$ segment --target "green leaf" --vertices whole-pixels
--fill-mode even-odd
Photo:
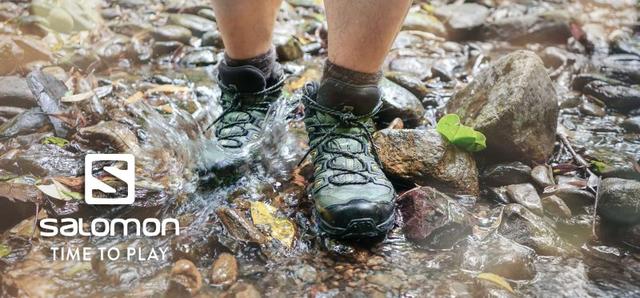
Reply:
[[[608,167],[609,166],[605,163],[597,160],[593,160],[590,162],[594,171],[599,174],[603,173]]]
[[[464,150],[471,152],[477,152],[486,149],[486,136],[470,127],[462,124],[458,115],[454,114],[447,114],[439,120],[436,126],[436,130],[442,135],[451,143]]]
[[[11,253],[11,249],[8,245],[4,244],[0,244],[0,258],[2,258],[10,254]]]
[[[70,143],[69,142],[69,141],[60,137],[50,136],[51,137],[46,137],[42,142],[42,144],[51,144],[55,145],[59,147],[63,147]]]
[[[436,129],[439,133],[443,135],[445,138],[451,142],[454,138],[461,124],[459,116],[455,114],[447,114],[440,119],[437,124]]]

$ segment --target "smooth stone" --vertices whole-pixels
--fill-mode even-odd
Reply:
[[[433,188],[429,187],[423,187],[421,188],[412,190],[404,194],[399,202],[399,209],[402,214],[404,221],[404,225],[403,229],[407,238],[420,244],[430,248],[451,248],[459,241],[463,239],[470,232],[469,217],[467,211],[454,200]]]
[[[153,38],[158,41],[178,41],[185,44],[188,44],[192,35],[190,30],[186,28],[180,26],[172,25],[167,25],[156,28],[152,33]]]
[[[385,77],[391,81],[401,86],[409,91],[419,99],[426,97],[430,92],[429,88],[418,78],[412,75],[407,73],[397,72],[392,72],[385,73]]]
[[[551,194],[556,196],[560,198],[569,206],[571,210],[575,212],[579,212],[584,206],[593,205],[595,201],[595,195],[589,191],[585,190],[575,187],[559,187],[559,188],[551,193]]]
[[[639,181],[616,178],[607,178],[602,180],[599,191],[599,203],[597,211],[605,220],[616,223],[629,225],[640,223],[640,183]]]
[[[218,257],[212,266],[211,273],[209,279],[210,283],[214,285],[225,286],[229,286],[237,281],[238,275],[238,263],[235,257],[228,253],[221,253]]]
[[[571,210],[563,200],[553,194],[552,196],[547,196],[542,199],[542,204],[544,211],[556,217],[561,218],[567,219],[572,217],[572,213]]]
[[[0,106],[10,106],[28,108],[37,106],[37,102],[28,85],[26,79],[15,76],[5,76],[0,78]]]
[[[167,23],[184,27],[190,30],[194,36],[198,37],[202,37],[203,34],[210,31],[215,31],[217,28],[216,23],[210,20],[196,15],[186,14],[170,14]]]
[[[493,187],[487,188],[483,190],[483,194],[488,198],[496,202],[501,204],[505,204],[512,203],[511,199],[507,193],[507,189],[503,186],[504,187]]]
[[[520,244],[531,248],[541,255],[562,256],[575,254],[576,250],[567,243],[557,234],[553,228],[548,225],[544,219],[538,216],[520,204],[509,204],[504,207],[502,223],[498,229],[500,234]]]
[[[528,183],[531,179],[530,173],[532,168],[520,162],[511,162],[513,163],[498,164],[491,166],[483,171],[480,178],[482,182],[487,184],[489,186],[502,186],[514,184]]]
[[[436,131],[432,129],[425,130],[403,129],[385,129],[374,133],[374,141],[378,149],[378,155],[385,173],[392,179],[397,179],[407,182],[411,185],[425,185],[437,187],[442,190],[460,194],[479,195],[478,172],[474,158],[471,154],[460,149],[450,143]]]
[[[152,44],[153,55],[155,57],[159,57],[170,54],[179,49],[179,48],[184,46],[181,42],[175,41],[157,41]]]
[[[59,32],[66,33],[71,32],[74,28],[74,21],[72,16],[65,10],[61,8],[53,8],[50,12],[47,18],[50,28]]]
[[[382,93],[383,106],[378,115],[383,122],[390,122],[396,118],[400,118],[409,127],[415,127],[419,125],[426,111],[418,98],[406,89],[391,81],[385,78],[383,78],[379,83]]]
[[[634,109],[640,108],[640,89],[635,88],[622,85],[612,85],[606,82],[600,81],[593,81],[585,86],[584,93],[590,95],[604,102],[607,106],[623,112],[628,112]]]
[[[540,187],[544,189],[544,188],[555,185],[555,180],[553,176],[552,170],[549,166],[545,165],[539,165],[534,167],[531,171],[531,177],[534,182]]]
[[[413,30],[432,33],[438,36],[447,37],[447,31],[444,25],[436,18],[430,15],[420,12],[412,12],[407,15],[401,30]]]
[[[302,49],[299,41],[293,36],[286,39],[280,38],[275,39],[275,44],[277,56],[279,61],[292,61],[303,57],[304,53]]]
[[[536,161],[542,164],[552,154],[555,143],[558,112],[558,97],[546,69],[538,56],[528,51],[516,51],[499,59],[480,72],[472,82],[454,95],[447,105],[447,112],[458,114],[464,123],[485,134],[487,138],[487,149],[481,153],[490,159],[512,161]]]
[[[462,4],[455,4],[440,6],[435,9],[434,14],[445,23],[452,36],[459,39],[468,37],[469,33],[473,30],[478,28],[483,25],[490,12],[489,9],[484,6],[474,3],[464,3]]]
[[[602,117],[606,116],[606,112],[604,108],[601,106],[590,101],[584,101],[579,108],[580,112],[585,115],[598,117]]]
[[[535,213],[539,215],[543,215],[543,207],[539,196],[534,186],[528,183],[520,184],[510,185],[506,187],[507,193],[513,202],[520,204],[524,206]]]
[[[171,270],[169,285],[166,295],[169,297],[190,297],[198,293],[203,286],[202,277],[195,264],[188,260],[183,259],[176,262]]]
[[[625,130],[626,132],[631,133],[640,133],[640,116],[635,116],[637,117],[632,117],[625,120],[621,125]]]
[[[202,40],[202,46],[208,46],[220,48],[224,48],[222,37],[219,31],[211,31],[213,32],[208,32],[203,35]]]
[[[196,50],[188,53],[181,59],[180,63],[187,66],[194,66],[198,67],[216,64],[217,60],[214,53],[210,50],[206,49],[202,49],[200,50]]]
[[[508,279],[515,280],[530,280],[534,278],[536,274],[534,262],[536,255],[532,249],[517,243],[498,234],[493,234],[483,241],[471,241],[462,255],[462,260],[461,269],[471,271],[493,273]]]

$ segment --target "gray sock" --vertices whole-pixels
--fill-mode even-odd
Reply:
[[[337,65],[333,63],[327,59],[324,67],[323,76],[321,82],[323,82],[330,78],[352,85],[377,85],[383,75],[381,71],[374,73],[366,73],[353,70]]]
[[[246,59],[231,59],[225,52],[225,63],[229,66],[233,67],[249,65],[253,66],[259,69],[263,74],[267,78],[271,77],[276,63],[276,54],[273,48],[265,53],[252,58]]]

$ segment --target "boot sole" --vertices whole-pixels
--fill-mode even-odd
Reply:
[[[314,209],[314,213],[319,231],[322,235],[326,235],[332,238],[342,240],[373,239],[385,237],[392,227],[395,221],[395,212],[392,213],[384,222],[377,224],[373,218],[360,218],[352,219],[346,227],[341,227],[333,226],[322,219]]]

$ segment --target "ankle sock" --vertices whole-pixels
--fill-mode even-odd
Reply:
[[[378,105],[381,99],[381,93],[378,84],[382,76],[382,72],[370,73],[365,73],[353,70],[334,64],[328,60],[325,64],[323,76],[318,92],[318,97],[317,102],[326,107],[342,112],[348,112],[357,115],[365,115],[371,113]]]
[[[380,71],[373,73],[366,73],[357,71],[347,68],[338,65],[333,63],[327,59],[324,66],[323,75],[321,82],[323,82],[327,79],[332,78],[342,82],[353,85],[377,85],[380,80],[382,76],[382,72]]]
[[[225,64],[231,67],[246,66],[248,65],[255,67],[261,71],[265,78],[271,77],[274,71],[274,67],[276,66],[276,54],[272,47],[270,50],[265,53],[252,58],[246,59],[236,59],[230,58],[225,52]]]

